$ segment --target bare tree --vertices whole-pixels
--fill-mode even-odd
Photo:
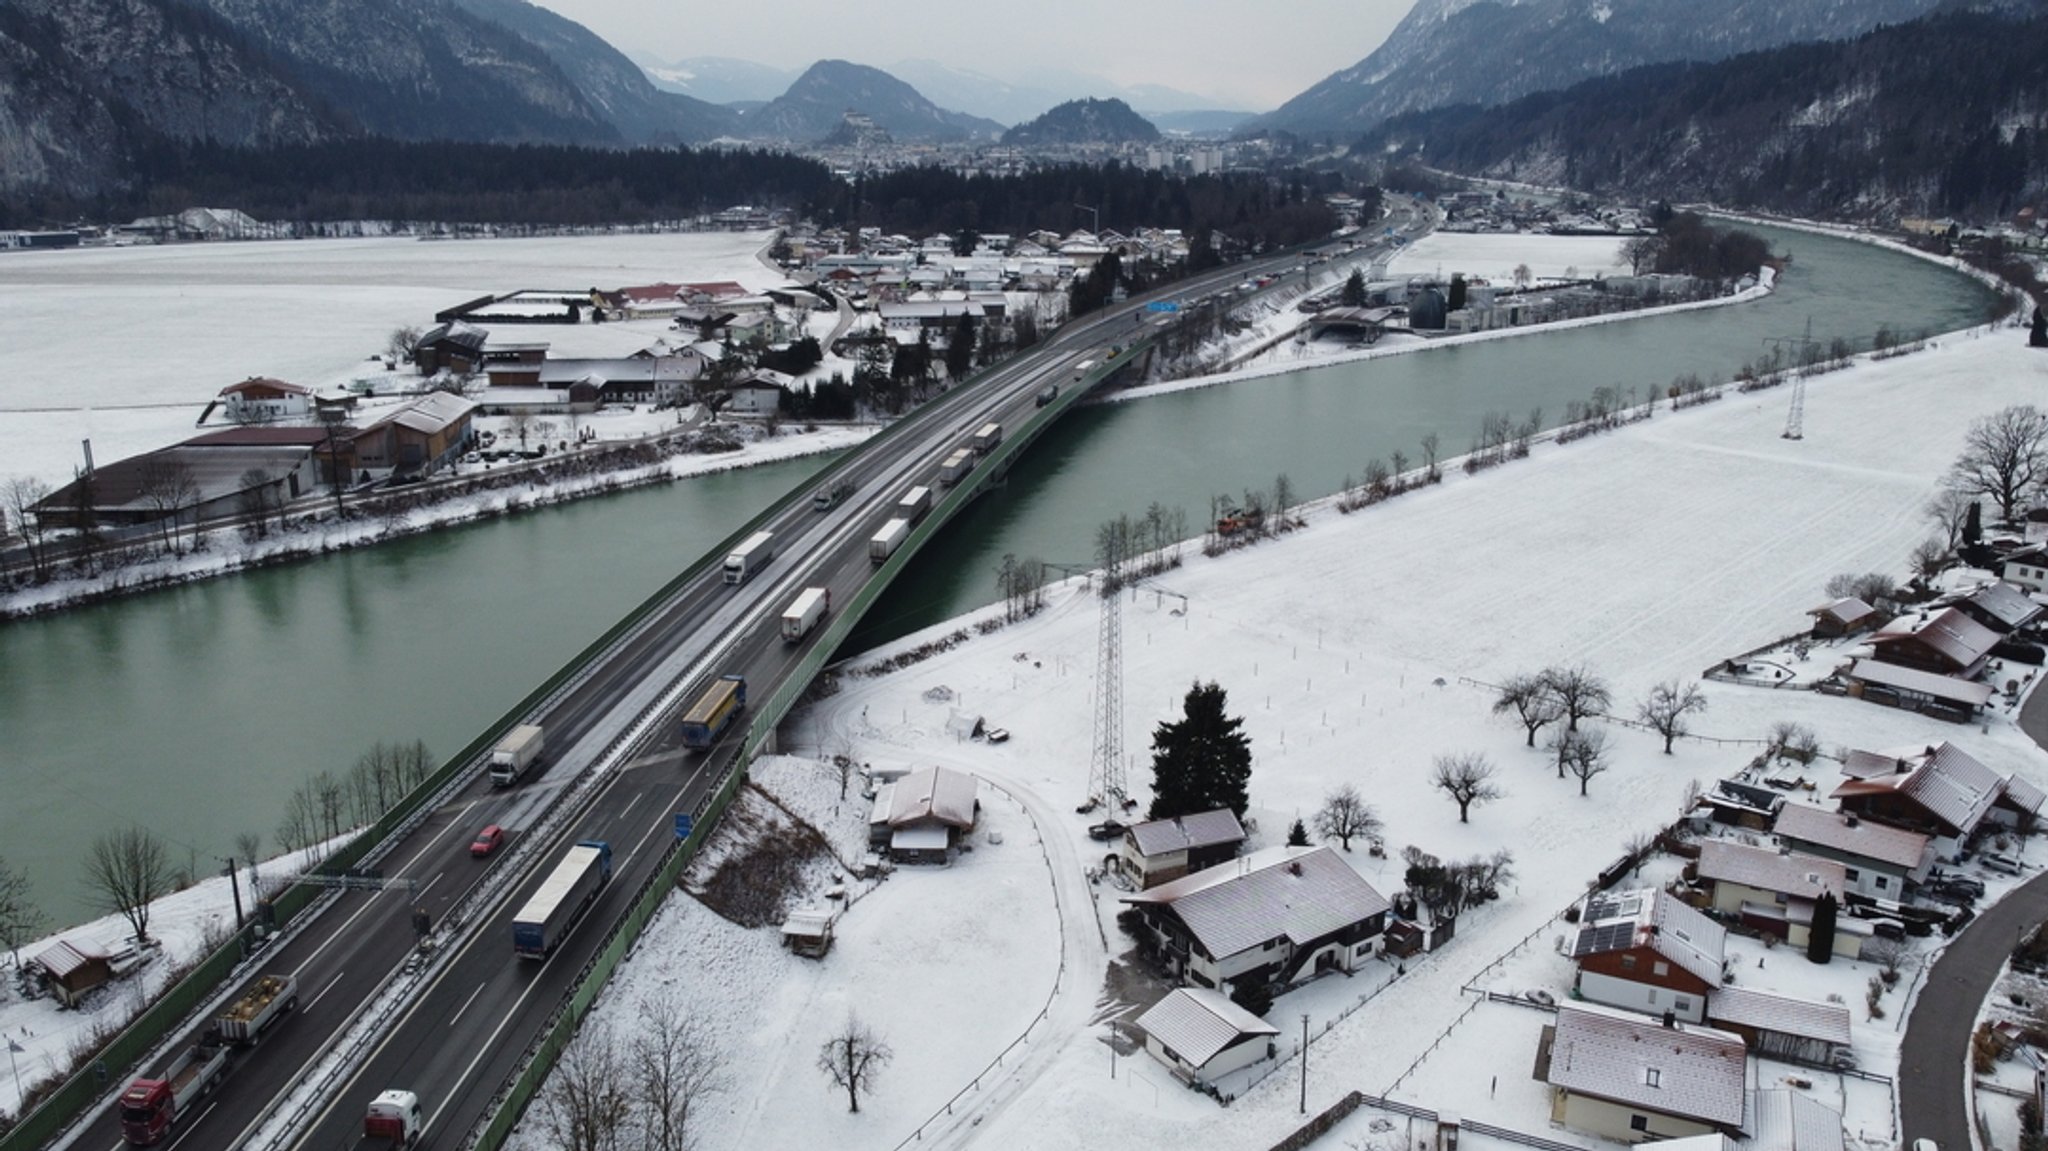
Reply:
[[[1447,794],[1459,806],[1461,823],[1468,822],[1469,807],[1474,803],[1488,802],[1502,797],[1506,793],[1492,782],[1497,770],[1484,753],[1464,753],[1457,755],[1443,755],[1435,757],[1431,785]]]
[[[1652,234],[1634,236],[1621,244],[1621,257],[1630,265],[1632,274],[1640,275],[1647,269],[1653,269],[1663,246],[1662,237]]]
[[[522,451],[526,449],[529,436],[532,432],[535,418],[531,409],[523,407],[511,409],[508,415],[509,430],[518,438]]]
[[[893,1059],[893,1051],[856,1017],[849,1013],[845,1023],[820,1049],[816,1065],[840,1088],[847,1093],[850,1112],[858,1113],[861,1093],[873,1094],[875,1080],[882,1067]]]
[[[1852,597],[1860,599],[1874,607],[1881,606],[1882,601],[1894,599],[1897,593],[1896,583],[1889,575],[1874,573],[1844,573],[1831,577],[1824,586],[1825,594],[1838,599]]]
[[[1994,501],[2004,522],[2016,522],[2025,502],[2037,494],[2048,474],[2048,414],[2030,405],[2013,405],[1974,422],[1966,437],[1964,450],[1952,466],[1946,483],[1953,489],[1967,496],[1980,496]]]
[[[1909,565],[1913,575],[1924,580],[1937,576],[1950,565],[1950,550],[1938,537],[1930,537],[1916,546],[1910,556]]]
[[[725,1078],[714,1050],[682,998],[671,985],[640,1001],[640,1025],[629,1045],[628,1055],[633,1071],[647,1147],[655,1151],[685,1151],[690,1145],[688,1126],[693,1109],[708,1096],[722,1090]]]
[[[1640,704],[1638,710],[1639,718],[1664,738],[1664,754],[1671,754],[1675,739],[1688,733],[1684,718],[1690,714],[1707,710],[1708,702],[1696,683],[1681,686],[1676,680],[1658,683]]]
[[[268,470],[258,467],[253,467],[244,471],[238,479],[239,489],[236,496],[237,510],[249,523],[258,537],[267,536],[269,529],[269,513],[272,500],[271,484],[273,478]]]
[[[385,351],[395,364],[411,362],[423,334],[417,326],[400,326],[392,331],[388,337]]]
[[[1888,985],[1895,983],[1906,959],[1911,953],[1911,946],[1904,940],[1875,937],[1865,942],[1861,948],[1861,956],[1879,964],[1881,980]]]
[[[1611,765],[1606,732],[1594,728],[1581,732],[1561,732],[1558,743],[1558,753],[1562,774],[1568,774],[1579,781],[1582,797],[1586,796],[1590,779],[1609,770]]]
[[[173,874],[163,843],[144,828],[134,826],[100,835],[90,847],[86,863],[86,882],[105,910],[119,914],[128,921],[138,942],[148,942],[147,928],[153,899],[168,892]]]
[[[35,938],[45,922],[44,914],[34,901],[29,879],[27,875],[8,866],[4,859],[0,859],[0,946],[7,950],[14,966],[19,967],[19,947]]]
[[[259,867],[263,850],[263,835],[258,831],[244,831],[236,835],[234,841],[234,850],[238,858],[246,864],[252,889],[260,882]]]
[[[1925,507],[1925,515],[1936,524],[1951,551],[1962,544],[1966,525],[1968,521],[1971,507],[1976,503],[1975,499],[1951,486],[1944,486],[1938,490]]]
[[[1611,702],[1611,690],[1605,681],[1592,673],[1583,664],[1569,667],[1552,667],[1541,673],[1549,689],[1563,710],[1568,730],[1577,731],[1581,719],[1602,714]]]
[[[541,1126],[551,1146],[567,1151],[615,1151],[625,1143],[633,1120],[634,1101],[627,1067],[608,1028],[588,1023],[571,1038],[536,1101]]]
[[[33,577],[39,584],[49,578],[51,566],[46,544],[47,528],[34,509],[52,493],[48,484],[31,476],[11,476],[0,488],[0,495],[12,517],[29,557]]]
[[[1496,714],[1514,713],[1525,728],[1528,747],[1536,747],[1535,740],[1541,728],[1561,718],[1564,713],[1563,705],[1550,688],[1547,675],[1539,674],[1513,674],[1502,686],[1491,710]]]
[[[274,833],[275,838],[281,850],[289,854],[311,846],[321,838],[320,829],[319,806],[311,781],[300,785],[291,795]]]
[[[1519,288],[1526,288],[1533,282],[1534,276],[1532,270],[1526,263],[1516,265],[1511,274],[1515,285]]]
[[[1338,839],[1344,851],[1350,851],[1351,839],[1376,837],[1382,829],[1382,822],[1374,810],[1351,784],[1345,784],[1326,795],[1323,806],[1313,817],[1314,830],[1323,840]]]
[[[1819,754],[1820,746],[1818,739],[1813,730],[1804,724],[1792,721],[1779,721],[1772,726],[1764,755],[1766,759],[1790,760],[1809,765]]]
[[[1424,482],[1433,484],[1441,479],[1439,460],[1440,437],[1434,431],[1421,438],[1422,460],[1424,467]]]

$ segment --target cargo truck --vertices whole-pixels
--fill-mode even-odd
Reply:
[[[942,464],[938,479],[943,486],[952,486],[972,470],[973,454],[970,449],[961,449],[951,454]]]
[[[898,502],[895,515],[913,524],[919,521],[933,506],[933,493],[930,487],[919,485],[909,489]]]
[[[911,526],[908,520],[896,518],[890,520],[871,537],[869,554],[872,562],[879,564],[887,561],[908,535]]]
[[[1039,391],[1036,397],[1036,407],[1041,408],[1048,406],[1057,399],[1059,392],[1058,385],[1052,383]]]
[[[272,974],[261,977],[251,989],[218,1017],[215,1025],[222,1039],[238,1047],[250,1047],[274,1023],[297,1008],[297,987],[295,977],[288,975]]]
[[[410,1091],[391,1089],[380,1093],[370,1104],[365,1115],[362,1148],[407,1148],[416,1146],[424,1132],[425,1122],[421,1106],[416,1094]]]
[[[701,749],[711,747],[744,708],[746,700],[746,681],[742,675],[728,673],[716,681],[704,692],[684,716],[681,733],[684,745],[689,748]]]
[[[493,786],[502,787],[512,785],[537,759],[544,748],[544,731],[540,725],[524,724],[516,727],[501,740],[492,752],[489,776]]]
[[[1080,382],[1093,370],[1096,365],[1094,360],[1085,360],[1076,365],[1072,378],[1074,382]]]
[[[181,1053],[161,1078],[137,1078],[121,1096],[118,1107],[124,1140],[132,1145],[150,1146],[162,1141],[226,1072],[229,1052],[210,1028],[196,1045]]]
[[[830,610],[830,592],[828,588],[812,587],[804,590],[783,614],[781,624],[781,634],[784,642],[796,642],[802,640]]]
[[[854,492],[856,486],[850,481],[841,481],[828,488],[817,491],[813,497],[813,510],[821,512],[829,510],[837,505]]]
[[[604,841],[590,840],[575,844],[512,920],[514,953],[523,958],[547,958],[611,877],[611,847]]]
[[[990,421],[977,430],[971,441],[972,450],[978,455],[985,455],[1001,443],[1003,432],[1002,424]]]
[[[766,531],[758,531],[751,535],[724,559],[724,583],[731,585],[742,584],[773,558],[773,533]]]

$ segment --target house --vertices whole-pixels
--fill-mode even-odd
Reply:
[[[1879,625],[1883,618],[1876,608],[1859,598],[1851,596],[1841,598],[1811,610],[1806,613],[1813,619],[1811,634],[1814,639],[1834,639],[1854,635]]]
[[[420,376],[432,376],[444,371],[458,376],[481,370],[484,364],[484,347],[488,340],[488,331],[459,320],[452,320],[438,325],[422,335],[413,348],[413,359]]]
[[[2001,562],[2001,576],[2004,581],[2026,591],[2037,593],[2048,592],[2048,547],[2037,542],[2007,553]],[[2030,541],[2036,538],[2034,534],[2037,526],[2034,519],[2035,512],[2028,512],[2028,529]]]
[[[1989,684],[1867,658],[1857,658],[1842,675],[1850,694],[1869,702],[1913,711],[1953,722],[1966,722],[1973,718],[1996,693],[1996,688]]]
[[[1707,809],[1709,817],[1714,823],[1764,831],[1770,827],[1777,811],[1785,802],[1784,793],[1765,787],[1760,787],[1732,779],[1723,779],[1715,782],[1712,788],[1701,797],[1700,804]]]
[[[1247,836],[1241,824],[1230,808],[1147,822],[1126,829],[1118,854],[1111,857],[1110,864],[1136,880],[1142,890],[1224,862],[1237,854]]]
[[[243,381],[229,385],[220,391],[219,399],[224,415],[233,423],[260,423],[307,416],[313,411],[314,399],[312,389],[272,378],[253,376]]]
[[[432,473],[469,448],[473,439],[472,418],[478,407],[475,402],[448,392],[432,392],[388,414],[370,425],[355,429],[333,447],[333,456],[344,474],[358,480],[381,478],[392,474],[411,475]],[[329,451],[324,443],[320,449],[323,456]]]
[[[1736,1140],[1737,1151],[1844,1151],[1843,1115],[1802,1092],[1783,1088],[1751,1090],[1748,1097],[1748,1111],[1740,1138]]]
[[[1809,937],[1815,900],[1828,893],[1840,904],[1846,896],[1845,866],[1839,862],[1796,853],[1746,846],[1721,839],[1703,840],[1697,867],[1699,880],[1712,889],[1711,907],[1725,916],[1739,918],[1744,925],[1802,947]]]
[[[1709,1025],[1737,1034],[1760,1055],[1826,1064],[1851,1045],[1851,1012],[1841,1003],[1817,1003],[1735,986],[1723,986],[1710,995],[1707,1018]]]
[[[2001,636],[2007,636],[2036,624],[2046,609],[2012,585],[2001,581],[1995,581],[1983,585],[1967,596],[1956,601],[1953,606],[1984,627]]]
[[[1293,848],[1284,846],[1267,849],[1123,898],[1175,978],[1194,985],[1224,991],[1247,985],[1289,986],[1330,970],[1352,971],[1376,953],[1392,906],[1330,847]]]
[[[1953,606],[1900,617],[1881,627],[1871,638],[1876,661],[1962,679],[1974,679],[1983,669],[1993,648],[2001,637]]]
[[[1707,994],[1722,984],[1726,929],[1667,893],[1651,887],[1614,892],[1595,892],[1587,897],[1570,954],[1578,969],[1575,988],[1586,1000],[1655,1015],[1669,1014],[1694,1024],[1704,1020]]]
[[[272,509],[317,489],[324,477],[316,463],[316,450],[329,436],[325,427],[258,425],[217,430],[173,446],[101,466],[46,497],[33,508],[39,522],[47,526],[75,525],[87,511],[100,525],[129,525],[159,522],[174,517],[186,524],[252,510],[259,500]]]
[[[1230,1073],[1274,1056],[1279,1029],[1238,1006],[1221,992],[1202,988],[1177,988],[1136,1019],[1136,1027],[1143,1032],[1145,1049],[1185,1082],[1205,1086]]]
[[[1988,825],[2004,828],[2032,827],[2046,796],[2028,782],[1995,771],[1946,740],[1942,744],[1885,752],[1850,751],[1841,769],[1845,779],[1831,795],[1846,812],[1930,835],[1939,854],[1949,855]]]
[[[963,834],[972,830],[978,818],[977,777],[942,767],[931,767],[908,773],[878,790],[870,824],[870,845],[887,848],[891,858],[900,862],[947,863]]]
[[[1927,835],[1861,819],[1851,813],[1830,811],[1809,804],[1788,802],[1779,811],[1773,829],[1779,840],[1793,851],[1843,863],[1847,892],[1865,899],[1904,900],[1909,888],[1924,879],[1934,857]]]
[[[1533,1076],[1553,1088],[1551,1119],[1570,1129],[1606,1139],[1636,1143],[1704,1135],[1740,1133],[1747,1111],[1747,1050],[1741,1036],[1718,1029],[1657,1020],[1612,1009],[1574,1003],[1560,1006],[1555,1023],[1543,1028]]]
[[[724,414],[739,416],[772,417],[779,413],[795,380],[786,374],[767,369],[755,369],[728,388],[729,398],[723,409]]]
[[[66,1007],[76,1009],[89,993],[113,979],[114,975],[109,956],[93,945],[81,942],[75,944],[60,939],[31,960],[41,971],[45,987]]]

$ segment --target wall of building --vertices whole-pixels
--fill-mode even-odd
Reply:
[[[1665,1115],[1644,1109],[1627,1107],[1596,1098],[1560,1091],[1558,1103],[1553,1109],[1553,1118],[1572,1130],[1625,1143],[1634,1143],[1715,1133],[1711,1125]],[[1635,1124],[1639,1118],[1645,1122],[1645,1129],[1636,1129]]]
[[[1687,1022],[1703,1022],[1705,1013],[1705,995],[1697,992],[1676,990],[1626,979],[1581,968],[1577,984],[1580,993],[1586,1000],[1660,1017],[1668,1010],[1678,1019]]]

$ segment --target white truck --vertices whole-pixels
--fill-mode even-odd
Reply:
[[[941,485],[951,487],[972,470],[974,455],[970,449],[961,449],[951,454],[942,464],[938,478]]]
[[[723,568],[724,582],[729,585],[742,584],[774,557],[773,533],[764,530],[753,533],[725,558]]]
[[[978,455],[985,455],[1001,443],[1003,434],[1002,424],[995,422],[988,422],[978,429],[971,441],[972,450]]]
[[[370,1103],[365,1116],[363,1138],[359,1145],[363,1148],[409,1148],[417,1145],[424,1132],[425,1120],[418,1096],[411,1091],[393,1089],[382,1092]]]
[[[781,619],[781,636],[785,642],[797,642],[803,639],[830,611],[830,588],[812,587],[805,589],[784,612]]]
[[[929,486],[919,485],[909,489],[898,502],[895,515],[913,524],[920,520],[933,506],[933,492]]]
[[[869,553],[871,561],[878,564],[885,562],[891,557],[909,533],[911,525],[907,519],[895,518],[890,520],[871,537]]]
[[[491,756],[489,775],[493,787],[503,787],[511,785],[537,760],[544,748],[544,730],[540,725],[522,724],[514,728],[495,747]]]
[[[223,1040],[240,1047],[250,1047],[274,1023],[297,1008],[297,982],[292,975],[270,974],[262,976],[248,992],[217,1017],[216,1026]]]

